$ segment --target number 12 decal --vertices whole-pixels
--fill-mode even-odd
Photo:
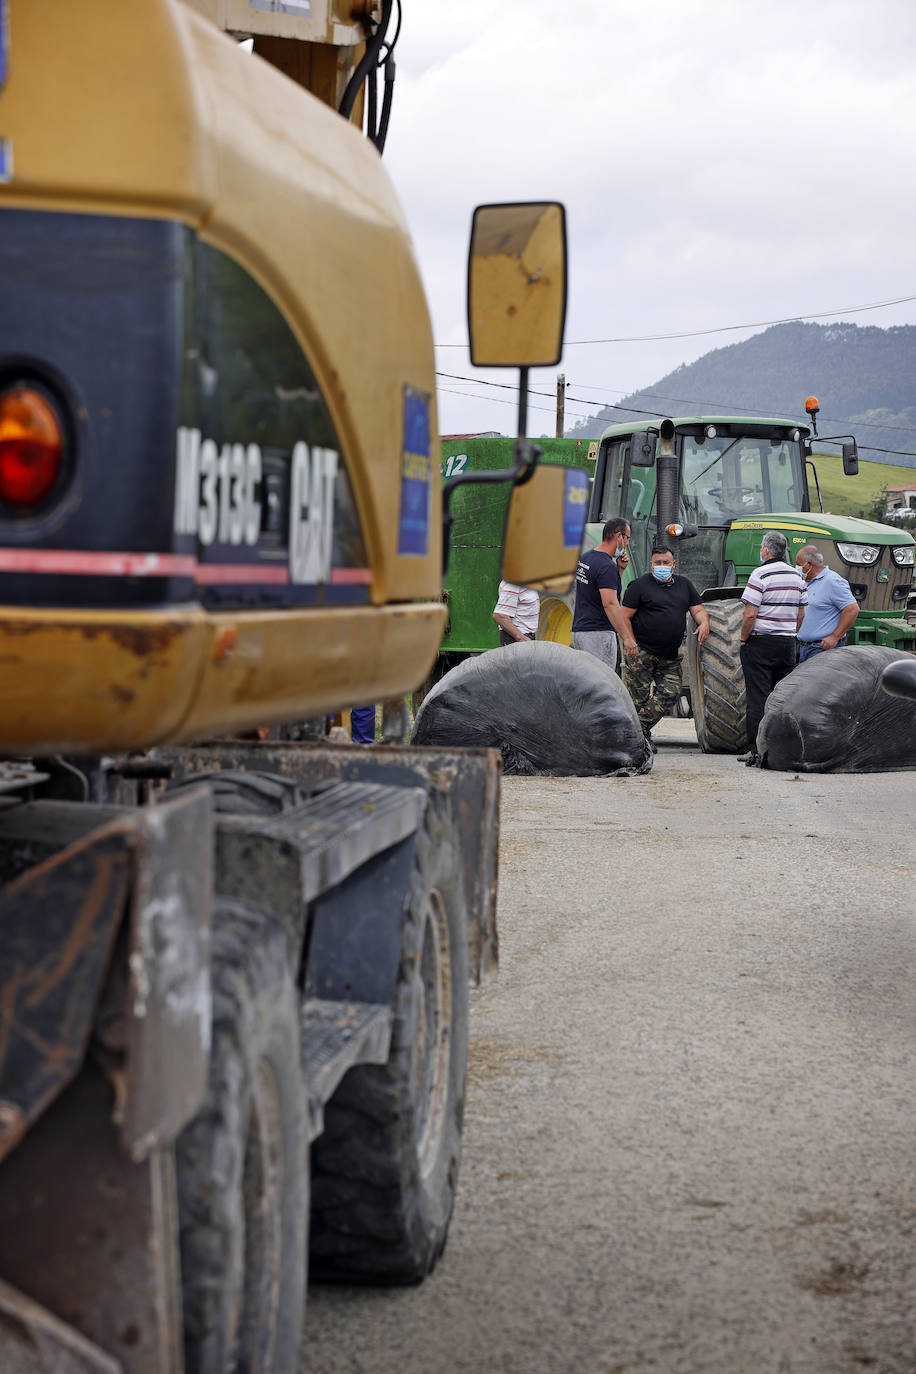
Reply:
[[[447,459],[444,470],[444,477],[449,478],[455,476],[464,471],[468,460],[468,454],[460,454],[451,456]]]

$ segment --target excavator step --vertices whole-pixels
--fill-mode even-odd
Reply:
[[[302,1041],[304,1068],[309,1098],[309,1141],[314,1140],[323,1130],[323,1109],[347,1071],[356,1063],[384,1064],[388,1057],[392,1025],[391,1007],[372,1003],[342,1002],[311,998],[304,1002],[302,1021]]]
[[[251,839],[261,833],[273,843],[287,843],[298,852],[301,878],[300,899],[307,903],[336,886],[372,857],[412,835],[421,824],[426,801],[425,789],[371,783],[334,781],[320,787],[303,803],[273,816],[221,815],[218,819],[219,832],[228,836],[235,834]]]

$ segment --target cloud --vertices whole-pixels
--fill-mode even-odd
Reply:
[[[459,7],[441,0],[405,1],[394,110],[386,159],[407,211],[428,291],[437,343],[464,340],[465,257],[471,210],[479,201],[553,197],[566,202],[570,234],[569,341],[699,329],[849,306],[916,292],[909,245],[916,207],[911,131],[916,122],[916,9],[897,0],[807,0],[766,0],[753,6],[733,0],[581,0],[568,8],[547,0],[467,0]],[[741,334],[665,342],[568,348],[562,366],[574,392],[610,400]],[[442,393],[440,424],[445,432],[512,427],[505,392],[489,403]],[[916,322],[913,305],[852,319],[884,326]],[[471,374],[466,356],[451,348],[438,354],[443,371]],[[533,384],[552,394],[556,377],[536,373]],[[549,401],[544,416],[532,411],[532,430],[549,423]]]

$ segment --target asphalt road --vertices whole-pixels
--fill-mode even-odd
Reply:
[[[314,1374],[503,1374],[622,1374],[639,1371],[692,1374],[911,1374],[916,1370],[916,920],[914,916],[913,773],[828,776],[760,772],[696,751],[690,722],[666,721],[652,774],[637,779],[508,779],[504,781],[499,906],[502,968],[498,979],[472,994],[471,1065],[459,1196],[445,1259],[423,1287],[401,1291],[310,1289],[305,1367]]]

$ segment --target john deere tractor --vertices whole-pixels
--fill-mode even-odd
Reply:
[[[710,616],[711,634],[701,650],[688,634],[686,683],[700,746],[706,752],[740,752],[746,746],[744,681],[739,658],[740,596],[752,569],[758,565],[761,534],[773,528],[786,534],[790,562],[802,545],[816,545],[828,565],[847,579],[861,610],[848,639],[853,643],[876,643],[904,649],[916,648],[916,629],[904,618],[914,574],[914,540],[902,529],[824,512],[812,454],[819,405],[813,396],[807,402],[809,425],[786,419],[710,416],[621,424],[608,428],[601,437],[589,510],[586,544],[598,543],[603,522],[619,514],[631,521],[630,562],[624,583],[647,570],[653,545],[658,539],[676,551],[678,571],[696,583]],[[542,601],[541,636],[569,641],[572,598],[546,597]],[[842,445],[844,472],[851,477],[859,471],[856,441],[850,435],[816,440]]]

